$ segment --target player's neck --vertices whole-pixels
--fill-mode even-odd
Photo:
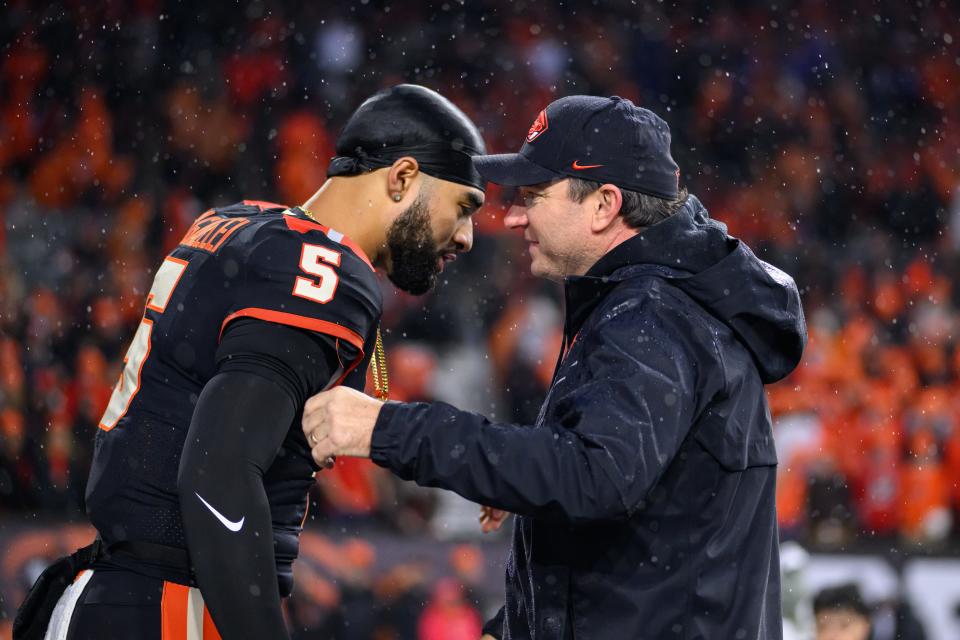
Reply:
[[[389,206],[389,204],[381,205],[370,196],[371,190],[366,188],[362,176],[347,179],[333,178],[326,181],[323,186],[306,201],[301,207],[308,215],[321,224],[344,234],[360,247],[375,266],[379,267],[386,240],[382,222],[380,206]]]

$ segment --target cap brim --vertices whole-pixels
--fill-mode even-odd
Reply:
[[[519,153],[512,154],[480,155],[473,157],[474,166],[483,178],[496,184],[507,186],[528,186],[551,181],[557,178],[560,174],[534,163]]]

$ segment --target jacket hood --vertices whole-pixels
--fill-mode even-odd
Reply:
[[[746,244],[727,234],[726,226],[712,219],[696,197],[690,195],[684,207],[670,218],[648,228],[604,255],[582,279],[591,280],[618,281],[632,277],[640,265],[656,265],[657,272],[730,327],[740,341],[750,352],[764,383],[774,382],[787,376],[799,363],[807,339],[806,326],[798,289],[789,275],[756,257]],[[570,278],[569,285],[582,278]]]

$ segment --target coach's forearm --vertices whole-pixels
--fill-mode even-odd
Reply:
[[[460,410],[445,403],[388,403],[382,407],[372,436],[371,457],[375,463],[388,468],[400,477],[423,485],[451,490],[472,501],[520,514],[582,522],[627,518],[629,513],[605,463],[608,453],[595,443],[587,442],[575,431],[545,426],[536,428],[492,422],[480,415]]]

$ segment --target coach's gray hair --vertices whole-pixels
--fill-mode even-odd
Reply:
[[[651,226],[674,215],[687,202],[688,194],[686,188],[681,188],[676,198],[672,199],[666,199],[620,188],[623,201],[620,212],[628,227],[635,229]],[[568,194],[571,199],[578,203],[583,201],[586,197],[599,189],[603,183],[577,178],[569,178],[568,187]]]

